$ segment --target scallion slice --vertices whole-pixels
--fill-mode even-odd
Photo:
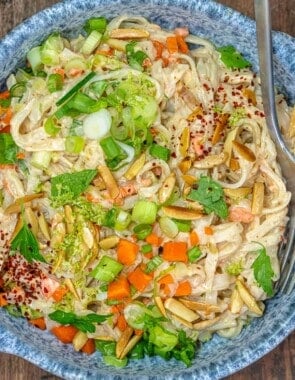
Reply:
[[[69,108],[76,110],[82,113],[88,114],[99,111],[100,109],[108,107],[106,101],[102,99],[96,100],[93,99],[87,95],[80,92],[78,92],[69,100],[68,104]]]
[[[171,153],[169,149],[160,145],[153,143],[150,148],[149,151],[149,152],[153,157],[161,159],[167,162],[170,158],[170,155]]]
[[[105,32],[107,24],[107,22],[106,18],[102,17],[99,17],[95,18],[91,18],[87,20],[84,26],[84,29],[87,33],[88,34],[95,30],[103,34]]]
[[[143,240],[149,235],[151,234],[153,228],[151,225],[147,224],[140,224],[136,226],[135,226],[133,230],[133,231],[138,239]]]
[[[96,30],[93,30],[86,39],[81,49],[82,53],[86,55],[90,55],[99,45],[102,37],[102,34]]]
[[[114,137],[108,136],[100,141],[100,144],[103,150],[106,157],[106,162],[109,168],[111,169],[115,169],[127,156],[127,154],[113,138]]]
[[[163,260],[160,256],[155,256],[148,262],[145,271],[146,273],[150,273],[154,271],[162,264]]]
[[[48,117],[50,118],[47,118],[44,124],[44,128],[46,133],[53,137],[57,135],[60,130],[60,129],[56,124],[53,117]]]
[[[41,60],[41,48],[42,47],[38,46],[33,48],[27,53],[27,59],[31,67],[34,74],[39,71],[42,70],[43,66],[43,64]]]
[[[189,232],[191,229],[191,221],[182,220],[176,219],[172,219],[175,223],[177,226],[179,231],[182,232]]]
[[[144,200],[138,200],[135,204],[133,208],[132,215],[132,220],[140,224],[142,223],[145,224],[151,224],[155,222],[157,214],[158,208],[156,203],[150,201]]]
[[[66,139],[65,144],[65,148],[67,152],[72,153],[76,153],[76,154],[80,153],[83,149],[85,144],[85,140],[80,136],[67,136]]]
[[[147,245],[143,245],[141,248],[141,252],[145,254],[148,253],[152,252],[152,245],[150,244],[145,244]]]
[[[193,246],[195,247],[190,248],[187,253],[188,253],[188,257],[189,261],[190,262],[192,263],[196,261],[201,257],[202,253],[199,247],[197,246]]]
[[[10,89],[10,96],[12,97],[16,97],[21,98],[25,92],[26,90],[26,83],[24,82],[18,82],[20,83],[15,83]]]
[[[47,82],[47,87],[49,92],[51,93],[62,90],[63,85],[63,79],[61,75],[57,73],[53,73],[49,75]]]

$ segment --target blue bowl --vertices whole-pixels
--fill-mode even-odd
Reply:
[[[266,314],[261,318],[255,319],[237,338],[230,340],[223,339],[217,336],[200,348],[191,368],[187,368],[181,363],[174,361],[167,362],[159,358],[147,358],[143,360],[133,361],[124,369],[111,368],[104,364],[99,353],[89,356],[74,352],[71,346],[61,344],[49,332],[41,332],[31,326],[23,319],[16,319],[7,314],[4,310],[0,310],[0,351],[18,355],[52,373],[67,379],[150,379],[218,379],[235,372],[257,360],[275,347],[295,329],[295,292],[289,296],[277,296],[266,303]],[[208,38],[218,45],[234,44],[253,64],[254,69],[258,70],[258,61],[256,50],[255,26],[254,22],[234,11],[209,0],[188,1],[184,0],[104,0],[66,0],[35,15],[16,28],[0,42],[0,84],[4,84],[5,78],[17,67],[23,64],[27,51],[42,40],[52,31],[60,31],[68,35],[77,34],[86,19],[95,15],[103,15],[110,19],[122,13],[141,15],[169,29],[179,26],[187,25],[192,33]],[[275,80],[279,90],[285,94],[291,103],[295,103],[295,39],[283,33],[273,33]]]

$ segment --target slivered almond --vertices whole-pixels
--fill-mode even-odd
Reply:
[[[11,236],[10,241],[12,241],[16,236],[22,228],[24,224],[23,222],[23,218],[19,215],[13,232]]]
[[[54,274],[60,266],[61,265],[63,261],[65,256],[65,252],[62,250],[57,250],[55,255],[57,258],[53,267],[52,268],[51,273]]]
[[[65,279],[64,283],[68,288],[69,290],[74,296],[77,300],[81,301],[81,299],[76,289],[76,288],[71,279],[67,278],[68,279]]]
[[[95,333],[91,335],[94,339],[106,341],[110,341],[112,342],[116,340],[111,336],[101,335],[96,335]]]
[[[119,237],[115,235],[111,235],[113,236],[109,236],[104,239],[103,239],[99,242],[99,246],[104,250],[107,250],[113,248],[117,245],[119,241]]]
[[[167,314],[162,300],[161,297],[157,296],[155,296],[154,299],[155,303],[159,309],[161,313],[164,317],[167,317]]]
[[[79,351],[85,344],[87,342],[88,338],[87,334],[81,331],[78,331],[74,337],[72,343],[75,350],[75,351]]]
[[[196,311],[203,311],[207,313],[217,313],[221,312],[221,310],[219,306],[206,303],[202,302],[194,301],[189,300],[180,298],[179,301],[180,301],[186,306],[190,309]]]
[[[119,187],[118,187],[117,183],[108,167],[101,165],[98,168],[99,173],[101,176],[104,182],[109,193],[111,198],[114,199],[118,197],[120,193]]]
[[[184,158],[178,165],[179,168],[183,174],[187,173],[187,171],[191,168],[192,164],[193,161],[191,157],[188,156]]]
[[[236,288],[234,288],[231,296],[230,305],[230,311],[235,314],[240,312],[243,305],[243,301],[240,295],[240,294]]]
[[[139,39],[148,38],[150,34],[149,33],[147,30],[139,29],[125,28],[119,29],[121,28],[117,29],[113,29],[109,34],[110,38],[121,39]]]
[[[186,220],[193,220],[201,218],[204,215],[200,211],[192,209],[176,206],[164,206],[166,207],[162,207],[162,209],[165,215],[172,218]]]
[[[252,150],[245,145],[235,140],[232,142],[233,146],[233,147],[240,156],[241,156],[246,160],[250,162],[254,162],[256,159],[256,157]]]
[[[182,318],[174,314],[173,315],[172,313],[171,318],[180,323],[191,329],[193,329],[193,324],[190,322],[189,322]]]
[[[197,314],[190,309],[185,306],[184,304],[173,298],[167,298],[164,304],[165,308],[171,312],[173,314],[189,322],[192,322],[198,319],[199,317]]]
[[[258,305],[255,299],[251,294],[247,288],[242,278],[238,278],[236,282],[237,289],[241,298],[248,308],[250,310],[254,313],[258,315],[258,316],[262,316],[263,312]]]
[[[221,316],[218,316],[214,318],[209,320],[203,320],[205,321],[198,322],[193,325],[193,328],[200,331],[212,326],[220,320]]]
[[[39,225],[38,220],[34,212],[31,207],[26,207],[25,210],[25,214],[27,222],[30,227],[32,231],[35,236],[38,234],[39,229]]]
[[[182,177],[182,178],[187,184],[191,186],[197,183],[197,178],[195,176],[189,175],[184,174]]]
[[[122,333],[116,345],[116,357],[119,358],[122,354],[130,339],[133,334],[134,329],[128,326],[127,327]]]
[[[262,182],[256,182],[253,187],[252,203],[251,207],[251,211],[253,215],[260,215],[262,211],[264,202],[264,183]]]
[[[106,188],[105,184],[101,177],[96,177],[93,181],[94,186],[100,190],[105,190]]]
[[[240,188],[234,189],[224,188],[224,194],[230,198],[235,199],[233,200],[238,200],[242,199],[246,197],[251,193],[252,189],[249,187],[242,187]]]
[[[240,167],[238,159],[234,158],[231,158],[229,162],[229,166],[231,170],[235,171],[239,170]]]
[[[189,127],[185,127],[183,130],[183,131],[180,138],[180,143],[179,150],[182,157],[185,157],[189,148],[190,142],[190,131]]]
[[[65,224],[62,221],[55,226],[53,230],[51,230],[51,239],[50,244],[53,248],[60,244],[63,240],[65,236],[66,232]]]
[[[27,195],[23,197],[16,199],[14,203],[10,204],[5,210],[4,212],[5,214],[20,213],[23,205],[32,201],[32,200],[44,197],[44,193],[42,192],[43,193],[31,194]]]
[[[253,104],[255,107],[257,104],[256,96],[254,91],[248,88],[244,88],[242,91],[242,94],[247,98],[249,102]]]
[[[144,152],[128,169],[125,173],[124,176],[126,179],[131,180],[136,176],[144,165],[146,160],[146,156]]]
[[[189,194],[191,190],[191,186],[185,183],[182,190],[182,194],[184,198],[186,198],[188,194]]]
[[[212,143],[213,145],[217,144],[220,140],[223,132],[225,128],[227,120],[228,120],[228,114],[224,114],[220,115],[220,120],[217,120],[216,125],[212,138]]]
[[[94,238],[92,234],[92,233],[89,228],[84,226],[82,229],[82,237],[84,242],[89,249],[93,249],[92,248],[94,244]]]
[[[113,38],[109,38],[107,41],[107,44],[112,48],[121,51],[126,52],[126,46],[128,42],[118,39]]]
[[[38,218],[38,221],[40,230],[46,239],[47,240],[49,241],[51,237],[50,236],[50,231],[49,226],[44,216],[44,214],[40,214]]]
[[[202,116],[203,114],[203,109],[199,106],[194,110],[193,111],[186,119],[187,121],[192,122],[196,120],[198,116]]]
[[[64,210],[66,226],[67,233],[72,233],[74,229],[74,223],[75,221],[73,213],[71,206],[67,205],[64,206]]]
[[[142,332],[141,334],[135,335],[132,337],[123,350],[119,358],[122,359],[127,356],[127,355],[141,339],[143,334]]]
[[[176,182],[176,178],[174,172],[167,176],[167,177],[164,181],[158,192],[158,197],[159,201],[161,204],[167,201],[171,195],[174,188]]]
[[[220,165],[226,161],[228,157],[228,153],[224,152],[220,153],[222,154],[214,155],[210,155],[201,160],[195,161],[194,163],[194,167],[198,169],[207,169],[212,168],[215,166],[216,166]]]

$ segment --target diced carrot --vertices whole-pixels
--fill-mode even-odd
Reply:
[[[57,326],[52,328],[51,331],[61,342],[67,344],[72,342],[78,330],[77,328],[71,325],[67,326],[61,325],[62,326]]]
[[[10,96],[10,91],[8,90],[6,90],[0,93],[0,99],[8,99]]]
[[[113,56],[113,49],[105,50],[104,50],[99,49],[95,51],[95,54],[107,56]]]
[[[177,53],[178,51],[178,45],[177,40],[175,36],[171,36],[166,38],[166,42],[167,48],[170,54]]]
[[[112,314],[116,314],[119,313],[119,308],[115,305],[114,304],[111,308],[111,312]]]
[[[165,296],[170,296],[171,290],[169,284],[163,284],[165,285],[161,285],[160,288],[163,292],[164,292]]]
[[[143,270],[139,267],[138,266],[135,270],[128,275],[128,279],[129,281],[137,290],[142,292],[149,284],[153,278],[153,276],[142,271]]]
[[[182,36],[178,35],[176,37],[177,40],[177,44],[179,49],[181,53],[187,54],[189,51],[188,45],[187,44]]]
[[[108,295],[108,299],[116,299],[116,300],[130,297],[130,287],[128,282],[126,278],[122,276],[116,280],[112,282],[108,285],[108,292],[107,290]]]
[[[95,344],[94,339],[91,338],[90,337],[82,348],[81,351],[89,355],[93,354],[95,351]]]
[[[158,282],[161,286],[163,284],[165,285],[174,283],[174,280],[171,274],[168,274],[164,276],[159,279]]]
[[[199,244],[199,238],[198,234],[194,231],[193,230],[190,234],[190,243],[193,247],[194,246]]]
[[[176,296],[186,296],[190,295],[192,290],[191,285],[189,281],[184,281],[180,283],[179,284],[176,290],[175,295]]]
[[[64,296],[68,291],[68,288],[66,286],[62,286],[62,285],[60,286],[53,292],[52,297],[56,302],[60,302]]]
[[[142,335],[143,334],[143,330],[137,329],[135,329],[134,332],[135,335]]]
[[[118,326],[119,330],[123,332],[127,327],[127,323],[125,318],[124,315],[120,314],[118,317],[117,324],[117,328]]]
[[[54,71],[54,73],[59,74],[62,78],[63,81],[65,77],[65,70],[62,68],[55,68]]]
[[[125,239],[120,239],[120,240],[117,247],[117,257],[118,261],[124,265],[131,265],[135,262],[136,258],[137,255],[139,251],[139,247],[137,244]]]
[[[164,48],[164,43],[163,45],[160,41],[154,40],[152,42],[154,47],[156,51],[156,55],[155,59],[159,59],[163,56],[162,55]]]
[[[186,262],[188,261],[187,248],[187,243],[185,242],[166,242],[163,247],[163,253],[162,258],[167,261],[174,262],[174,261],[181,262]]]
[[[145,238],[146,242],[154,246],[158,247],[160,246],[162,242],[162,238],[155,234],[156,233],[152,233]]]
[[[11,107],[10,107],[6,109],[5,113],[2,114],[0,120],[0,124],[4,125],[5,126],[9,125],[12,117],[12,111]]]
[[[41,318],[37,318],[28,320],[29,322],[29,323],[42,330],[45,330],[46,328],[45,320],[44,317],[39,317]]]
[[[210,226],[206,226],[205,228],[204,226],[204,233],[207,235],[213,235],[213,230]]]
[[[25,153],[23,152],[19,152],[16,154],[16,158],[19,160],[21,160],[25,159]]]
[[[8,303],[4,294],[5,293],[0,293],[0,307],[3,307],[7,305]]]
[[[151,252],[147,252],[149,253],[145,253],[144,256],[144,257],[148,259],[152,259],[153,257],[153,253]]]

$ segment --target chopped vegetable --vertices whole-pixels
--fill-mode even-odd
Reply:
[[[162,238],[157,235],[158,234],[152,233],[151,234],[147,236],[145,240],[146,240],[146,242],[154,246],[158,247],[160,246],[162,242]]]
[[[120,300],[125,298],[129,298],[131,293],[129,284],[126,278],[122,276],[116,280],[112,282],[108,285],[108,299]]]
[[[103,256],[100,260],[99,264],[94,268],[90,274],[90,275],[98,280],[105,282],[109,282],[113,281],[123,268],[123,265],[119,263],[115,260],[112,258],[107,256]]]
[[[153,157],[161,159],[165,161],[165,162],[169,161],[170,155],[170,150],[167,148],[157,144],[153,143],[150,148],[149,152]]]
[[[191,248],[188,251],[188,258],[189,262],[193,263],[194,262],[196,261],[201,257],[202,253],[199,247],[195,246]]]
[[[166,38],[166,42],[167,48],[170,54],[177,53],[178,51],[178,45],[176,36],[170,36]]]
[[[87,354],[90,355],[94,353],[95,351],[95,344],[94,339],[89,338],[85,344],[81,349],[82,352]]]
[[[225,66],[229,68],[245,68],[251,66],[251,63],[243,58],[241,54],[231,45],[227,45],[216,49],[219,51],[221,55],[221,59]]]
[[[241,260],[239,261],[233,262],[229,264],[226,268],[226,272],[231,275],[236,276],[238,276],[243,270],[243,264]]]
[[[106,109],[102,109],[98,111],[86,116],[84,120],[83,121],[83,128],[85,136],[90,139],[95,139],[99,140],[103,138],[110,131],[112,120],[110,113]]]
[[[50,93],[56,92],[61,90],[63,86],[63,78],[60,74],[56,73],[55,73],[48,75],[47,83],[47,87]]]
[[[149,224],[151,224],[155,222],[157,213],[157,207],[156,203],[144,200],[138,200],[135,204],[132,211],[132,220],[138,223]]]
[[[188,262],[187,246],[187,242],[179,242],[175,241],[173,242],[168,242],[164,243],[163,249],[163,253],[162,258],[167,261],[172,262],[179,262],[177,261],[184,262]]]
[[[131,265],[135,262],[137,255],[139,251],[139,247],[137,244],[125,239],[120,239],[120,240],[117,247],[117,255],[118,261],[124,265]]]
[[[136,226],[135,226],[133,230],[135,234],[138,239],[143,240],[149,236],[151,234],[152,230],[152,226],[148,224],[140,224]]]
[[[136,289],[137,290],[143,292],[145,289],[150,283],[153,277],[150,275],[141,270],[140,266],[139,268],[138,266],[134,271],[128,274],[128,280]]]
[[[46,325],[44,317],[38,317],[40,318],[30,319],[29,318],[29,323],[38,328],[42,330],[45,330],[46,329]]]
[[[272,268],[270,257],[271,256],[267,255],[266,250],[264,246],[262,246],[262,248],[257,251],[258,255],[258,256],[253,263],[251,267],[253,270],[255,279],[260,287],[261,287],[268,296],[272,296],[274,292],[273,288],[272,279],[274,275],[274,272]]]
[[[156,269],[163,263],[163,259],[159,256],[155,256],[148,262],[145,271],[146,273],[150,273],[154,271]]]
[[[192,290],[191,285],[189,281],[184,281],[180,283],[179,283],[175,293],[175,296],[187,296],[191,294]]]
[[[143,69],[143,64],[146,59],[148,59],[148,55],[144,52],[140,50],[135,50],[136,42],[134,41],[129,43],[126,46],[126,53],[128,64],[135,69],[142,71]]]
[[[78,330],[76,327],[72,326],[56,326],[52,328],[51,331],[62,343],[67,344],[72,343],[73,340]]]
[[[84,26],[84,30],[89,34],[94,30],[99,32],[102,34],[105,32],[107,24],[107,22],[106,18],[102,17],[95,17],[87,20]]]
[[[68,136],[66,137],[65,146],[65,150],[69,153],[79,154],[83,149],[85,144],[85,141],[83,137],[79,136]]]

